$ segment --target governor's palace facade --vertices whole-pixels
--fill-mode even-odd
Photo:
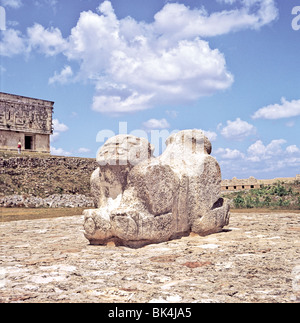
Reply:
[[[22,146],[22,150],[41,153],[50,153],[50,136],[53,132],[52,125],[52,115],[54,102],[0,92],[0,150],[11,151],[17,151],[18,143],[20,142]]]

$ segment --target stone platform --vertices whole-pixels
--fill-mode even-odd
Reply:
[[[119,302],[123,303],[136,302],[277,302],[300,302],[300,225],[299,214],[291,213],[232,213],[230,225],[223,232],[204,237],[193,235],[176,240],[148,246],[139,249],[130,249],[125,247],[105,246],[90,246],[83,235],[83,216],[0,223],[0,302]]]

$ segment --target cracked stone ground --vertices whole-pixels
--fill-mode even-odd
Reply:
[[[83,235],[83,217],[81,216],[0,223],[0,302],[117,302],[121,303],[152,302],[300,302],[300,215],[296,213],[276,213],[231,213],[230,225],[221,233],[204,237],[200,237],[192,234],[188,237],[138,249],[110,246],[90,246]]]

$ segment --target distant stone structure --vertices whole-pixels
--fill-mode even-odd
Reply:
[[[203,235],[219,232],[229,223],[229,206],[226,201],[220,198],[221,188],[221,172],[218,162],[211,155],[211,144],[201,130],[185,130],[170,136],[166,141],[167,147],[163,154],[156,158],[152,156],[153,148],[147,140],[129,135],[119,135],[108,140],[98,152],[97,160],[99,167],[93,174],[91,178],[91,187],[97,209],[84,211],[85,218],[84,222],[85,236],[91,244],[102,245],[112,241],[117,245],[123,245],[136,248],[149,244],[162,242],[188,235],[192,232]]]
[[[18,143],[21,142],[23,152],[24,151],[46,153],[50,153],[50,136],[53,132],[52,125],[52,115],[54,102],[32,98],[0,92],[0,150],[13,151],[17,151]]]
[[[272,185],[277,183],[278,181],[287,183],[291,183],[297,180],[300,181],[300,175],[296,175],[295,177],[282,178],[266,179],[257,179],[252,176],[247,179],[238,179],[235,177],[231,180],[226,179],[222,181],[221,185],[222,191],[226,191],[245,190],[261,188],[264,185]]]

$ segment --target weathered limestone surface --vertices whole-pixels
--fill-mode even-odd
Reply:
[[[157,243],[184,236],[189,235],[191,231],[201,235],[205,235],[218,232],[229,222],[229,206],[220,197],[221,185],[221,175],[220,168],[216,160],[211,155],[211,145],[209,141],[200,130],[185,130],[171,136],[166,140],[167,147],[164,153],[156,158],[152,157],[153,149],[145,139],[124,135],[117,136],[109,140],[98,153],[97,160],[100,166],[93,174],[91,180],[92,190],[98,209],[85,211],[85,235],[91,244],[104,244],[113,240],[116,244],[132,247],[139,247],[152,243]]]
[[[0,223],[0,303],[58,303],[83,302],[104,303],[146,303],[150,302],[203,303],[252,303],[272,302],[277,303],[300,302],[300,241],[299,234],[300,230],[299,213],[260,212],[232,213],[229,226],[220,233],[203,237],[195,234],[175,240],[150,245],[137,249],[110,245],[94,247],[89,245],[82,232],[83,217],[79,216]],[[200,309],[193,312],[193,317],[201,314]],[[108,315],[105,310],[101,315]]]

